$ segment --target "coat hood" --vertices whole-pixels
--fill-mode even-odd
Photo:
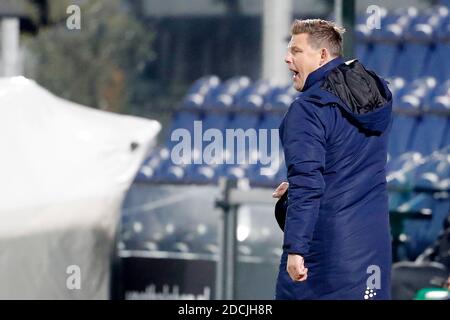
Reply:
[[[384,132],[387,128],[391,120],[392,104],[392,95],[387,86],[387,83],[373,72],[365,69],[363,65],[356,60],[354,60],[338,66],[329,73],[321,87],[336,96],[341,100],[339,104],[349,116],[355,120],[355,124],[364,129],[377,132]]]
[[[392,95],[385,81],[373,72],[366,69],[358,60],[352,60],[338,65],[327,73],[320,87],[320,92],[313,93],[308,100],[314,100],[323,104],[337,104],[346,115],[350,118],[350,122],[364,130],[377,133],[382,133],[387,129],[391,121],[392,105]],[[321,96],[320,101],[316,100],[317,96]]]

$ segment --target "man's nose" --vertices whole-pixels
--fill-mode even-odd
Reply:
[[[284,60],[286,64],[287,63],[288,64],[292,63],[292,58],[290,54],[288,53],[287,53]]]

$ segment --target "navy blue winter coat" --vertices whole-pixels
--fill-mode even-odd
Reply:
[[[275,299],[390,299],[391,244],[385,167],[387,155],[387,145],[391,122],[392,96],[385,81],[356,61],[346,62],[339,57],[322,66],[307,77],[302,94],[291,104],[280,127],[280,137],[284,151],[289,183],[284,230],[283,250],[276,287]],[[307,281],[293,282],[286,271],[288,253],[301,254],[305,260],[305,266],[309,269]]]

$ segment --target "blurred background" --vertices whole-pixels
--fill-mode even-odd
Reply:
[[[450,34],[450,1],[282,0],[0,0],[1,55],[0,60],[0,97],[5,114],[3,134],[6,146],[3,150],[10,160],[3,170],[9,175],[0,189],[12,200],[0,207],[3,220],[15,221],[10,228],[0,229],[0,246],[9,250],[2,258],[9,267],[0,267],[0,279],[8,279],[0,298],[185,299],[273,299],[283,237],[273,215],[275,201],[271,196],[273,189],[287,178],[279,145],[268,144],[279,161],[262,175],[261,151],[249,143],[242,145],[248,157],[257,163],[208,164],[202,161],[202,153],[211,140],[198,135],[193,121],[201,121],[203,131],[214,129],[225,135],[227,129],[276,130],[289,105],[298,94],[291,86],[289,73],[283,61],[293,19],[320,18],[335,21],[346,28],[344,51],[346,59],[357,59],[387,80],[394,95],[394,119],[390,140],[387,165],[394,264],[393,273],[393,297],[400,299],[448,299],[448,291],[443,289],[450,273]],[[179,141],[171,135],[178,129],[184,129],[193,141],[186,163],[173,163],[173,151]],[[69,265],[81,266],[80,288],[70,288],[67,281],[73,274],[66,270]],[[61,193],[71,199],[51,214],[42,215],[41,205],[59,202]],[[23,185],[35,178],[33,187],[24,192],[21,185],[11,189],[11,182],[22,176]],[[32,144],[29,137],[38,136],[40,130],[48,133],[35,143],[44,146],[28,151]],[[236,146],[225,145],[224,159],[239,152]],[[26,213],[18,220],[17,210],[28,197]],[[107,177],[101,187],[89,189],[93,182]],[[29,248],[34,236],[41,242],[36,248]],[[59,219],[66,220],[49,231],[49,226]],[[48,186],[53,176],[59,177],[58,183]],[[16,264],[32,264],[25,269],[16,268]],[[47,190],[45,201],[41,201],[41,190]],[[69,161],[54,155],[67,153]],[[56,144],[53,139],[58,135],[65,136]],[[38,280],[35,273],[50,275]],[[60,173],[72,172],[69,179]],[[38,260],[31,260],[30,249]],[[108,172],[98,179],[96,173]],[[96,199],[95,205],[86,199]]]

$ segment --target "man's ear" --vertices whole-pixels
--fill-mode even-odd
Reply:
[[[327,62],[328,62],[328,61],[330,57],[328,50],[326,48],[322,48],[321,50],[320,57],[320,66],[321,66]]]

